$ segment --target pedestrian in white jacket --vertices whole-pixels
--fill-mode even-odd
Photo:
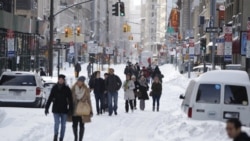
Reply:
[[[125,109],[128,114],[129,108],[129,104],[132,112],[133,112],[133,101],[135,98],[134,91],[133,91],[135,87],[134,83],[131,79],[131,75],[129,74],[126,75],[126,80],[123,85],[124,93],[125,105]]]

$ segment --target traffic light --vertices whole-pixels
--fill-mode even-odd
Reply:
[[[65,28],[65,36],[67,39],[69,32],[68,28]]]
[[[125,6],[124,2],[120,2],[120,16],[125,16]]]
[[[76,31],[77,29],[77,36],[80,36],[80,31],[81,33],[80,28],[81,27],[77,27]]]
[[[200,41],[200,47],[202,51],[206,52],[206,38],[201,38]]]
[[[129,33],[130,31],[131,33],[131,26],[130,25],[126,26],[129,28],[127,28]]]
[[[119,4],[117,1],[116,3],[112,5],[112,15],[114,16],[118,16],[119,14],[119,10],[118,12],[119,6],[118,8]]]
[[[123,26],[123,32],[128,32],[128,27],[125,23]]]

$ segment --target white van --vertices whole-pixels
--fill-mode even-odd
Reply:
[[[227,119],[234,118],[240,119],[245,126],[250,126],[250,103],[249,105],[250,97],[250,81],[247,73],[243,71],[233,70],[216,70],[214,71],[210,71],[201,75],[201,76],[190,81],[185,93],[185,96],[181,95],[180,97],[183,101],[181,106],[183,111],[187,114],[188,117],[197,120],[209,120],[226,121]]]
[[[0,78],[0,105],[3,106],[7,105],[8,106],[19,106],[19,104],[22,108],[24,106],[39,107],[43,107],[45,104],[46,99],[45,98],[45,94],[43,90],[43,86],[42,81],[39,75],[35,73],[31,72],[11,71],[6,71],[5,73],[4,71]]]

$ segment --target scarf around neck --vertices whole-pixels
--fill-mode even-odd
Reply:
[[[139,84],[144,87],[147,87],[147,83],[146,80],[139,80]]]
[[[75,87],[75,91],[76,99],[79,100],[84,96],[85,92],[84,88],[82,86],[80,89],[80,87],[76,85]]]

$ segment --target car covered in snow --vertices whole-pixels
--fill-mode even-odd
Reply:
[[[52,88],[57,82],[57,78],[55,77],[49,77],[46,76],[42,77],[42,79],[44,87],[44,91],[46,96],[44,97],[46,97],[46,101],[47,101],[50,94]]]
[[[0,78],[0,105],[3,106],[21,106],[21,107],[25,106],[34,107],[44,107],[45,105],[45,94],[43,90],[43,88],[44,88],[42,83],[41,78],[37,73],[30,72],[14,71],[5,71],[7,72],[3,72]]]
[[[181,95],[180,97],[183,101],[181,106],[183,111],[187,114],[188,117],[197,120],[210,120],[225,121],[228,119],[235,118],[240,119],[245,126],[250,126],[250,117],[249,119],[250,113],[250,83],[249,78],[247,73],[243,71],[233,70],[216,70],[214,71],[210,71],[190,81],[188,86],[185,92],[185,95]]]
[[[204,69],[204,65],[200,65],[192,68],[194,69],[192,70],[194,73],[196,77],[197,75],[197,77],[204,73],[208,71],[212,71],[213,69],[212,70],[212,65],[206,65],[206,69]],[[215,70],[221,70],[221,67],[219,66],[215,66]]]

